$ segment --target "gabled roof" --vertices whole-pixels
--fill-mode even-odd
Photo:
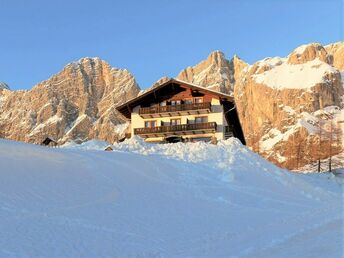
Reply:
[[[230,95],[213,90],[197,85],[177,79],[171,78],[170,79],[163,83],[146,91],[142,94],[136,97],[117,107],[116,109],[121,113],[128,118],[130,118],[131,110],[135,107],[139,105],[143,101],[150,97],[151,95],[155,95],[156,92],[165,88],[170,87],[171,87],[176,84],[180,86],[185,87],[202,92],[218,96],[221,100],[227,101],[234,102],[234,98]]]

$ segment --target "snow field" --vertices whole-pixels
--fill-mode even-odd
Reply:
[[[105,142],[92,141],[76,146],[71,144],[62,148],[49,148],[4,140],[0,140],[0,251],[0,257],[343,257],[343,219],[342,182],[336,177],[323,174],[293,174],[278,168],[251,152],[234,139],[221,142],[216,146],[204,143],[172,144],[161,145],[144,143],[140,138],[133,138],[120,144],[113,145],[114,152],[104,152]]]

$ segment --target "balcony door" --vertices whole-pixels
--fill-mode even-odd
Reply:
[[[181,119],[172,119],[171,118],[170,123],[171,126],[180,125],[181,123]]]
[[[157,122],[154,120],[152,121],[145,121],[145,128],[152,128],[156,127]]]
[[[202,116],[200,117],[195,117],[195,123],[198,124],[203,123],[207,123],[208,121],[208,117],[206,116]]]

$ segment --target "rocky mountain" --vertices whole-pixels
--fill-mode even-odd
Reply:
[[[266,58],[249,67],[243,78],[243,83],[236,85],[234,94],[240,118],[249,144],[263,155],[276,163],[289,168],[296,168],[312,161],[318,157],[325,158],[327,154],[326,148],[330,148],[329,137],[325,136],[325,123],[331,123],[327,117],[332,116],[334,125],[337,126],[336,122],[342,115],[344,92],[340,72],[332,66],[334,58],[319,44],[309,44],[298,48],[285,58]],[[319,131],[323,129],[321,143],[319,143]],[[341,151],[337,146],[333,146],[332,152]],[[324,152],[320,152],[319,148],[323,148]],[[320,123],[324,124],[320,130]],[[325,122],[321,118],[326,117]]]
[[[127,70],[114,68],[104,61],[97,58],[84,58],[66,65],[62,71],[47,80],[40,83],[27,91],[11,91],[4,89],[0,90],[0,137],[29,142],[40,143],[47,136],[51,137],[60,143],[66,142],[71,139],[83,141],[87,139],[98,138],[113,142],[122,133],[125,121],[114,107],[139,94],[139,88],[133,76]]]
[[[237,109],[248,145],[265,157],[283,167],[296,168],[313,161],[319,156],[325,159],[327,151],[319,152],[319,123],[326,123],[320,127],[323,131],[321,141],[322,149],[329,148],[329,140],[323,127],[329,127],[330,120],[335,126],[339,126],[339,121],[344,120],[343,102],[344,98],[344,93],[340,70],[343,70],[344,54],[343,55],[344,43],[340,42],[323,47],[316,43],[301,46],[292,51],[286,58],[277,57],[264,59],[252,65],[248,65],[235,55],[230,61],[220,52],[216,51],[210,54],[206,60],[193,67],[186,68],[178,75],[179,79],[199,84],[206,87],[214,88],[226,93],[233,94],[236,102]],[[331,152],[341,152],[340,146],[331,143]]]
[[[214,51],[205,60],[194,66],[186,68],[179,73],[176,78],[233,95],[235,99],[238,112],[248,145],[254,150],[275,163],[283,167],[298,168],[319,158],[326,158],[327,152],[318,150],[328,148],[329,141],[325,127],[329,128],[329,122],[337,127],[344,124],[339,122],[344,120],[344,91],[342,81],[344,74],[344,41],[325,46],[315,43],[301,46],[292,51],[287,57],[269,57],[250,65],[236,56],[228,60],[222,52]],[[27,91],[10,91],[6,84],[0,85],[0,137],[29,142],[40,143],[45,137],[50,136],[60,143],[70,140],[84,141],[88,139],[96,138],[112,142],[121,137],[128,125],[125,120],[116,110],[116,106],[143,92],[139,88],[133,76],[125,69],[111,68],[109,64],[97,58],[83,58],[64,67],[62,71]],[[330,149],[334,154],[342,151],[339,143]],[[156,86],[166,81],[168,77],[163,77],[151,86]]]
[[[234,89],[234,76],[232,67],[232,63],[226,59],[223,53],[219,51],[214,51],[209,55],[207,59],[192,67],[188,67],[180,72],[177,78],[185,81],[193,83],[198,85],[202,85],[214,90],[220,91],[228,94],[232,94]]]

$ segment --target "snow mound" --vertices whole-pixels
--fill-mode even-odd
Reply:
[[[275,166],[261,158],[256,154],[252,152],[241,144],[239,140],[235,138],[230,138],[224,141],[219,141],[217,145],[210,144],[205,142],[185,143],[155,144],[147,143],[139,136],[135,136],[130,139],[124,141],[124,142],[113,145],[114,150],[129,152],[133,152],[145,155],[158,155],[194,163],[200,163],[207,166],[216,167],[220,169],[230,169],[234,163],[240,160],[245,160],[249,161],[258,159],[262,167],[270,166],[271,168],[276,169]]]
[[[68,149],[87,150],[104,150],[110,144],[105,141],[99,140],[91,140],[83,143],[79,144],[73,141],[65,143],[65,144],[60,147]]]
[[[303,195],[307,192],[306,197],[316,196],[315,199],[322,198],[319,194],[323,190],[317,189],[316,191],[305,182],[296,178],[289,172],[278,167],[271,163],[241,144],[239,140],[233,137],[223,141],[219,141],[217,145],[204,142],[188,143],[180,143],[162,144],[146,143],[140,136],[135,136],[130,139],[124,141],[124,142],[113,145],[113,150],[130,153],[137,153],[143,155],[150,155],[194,163],[210,169],[216,169],[220,172],[217,178],[225,182],[235,182],[249,185],[254,182],[260,185],[261,188],[267,187],[271,189],[293,185],[299,185],[303,189],[299,194]]]

